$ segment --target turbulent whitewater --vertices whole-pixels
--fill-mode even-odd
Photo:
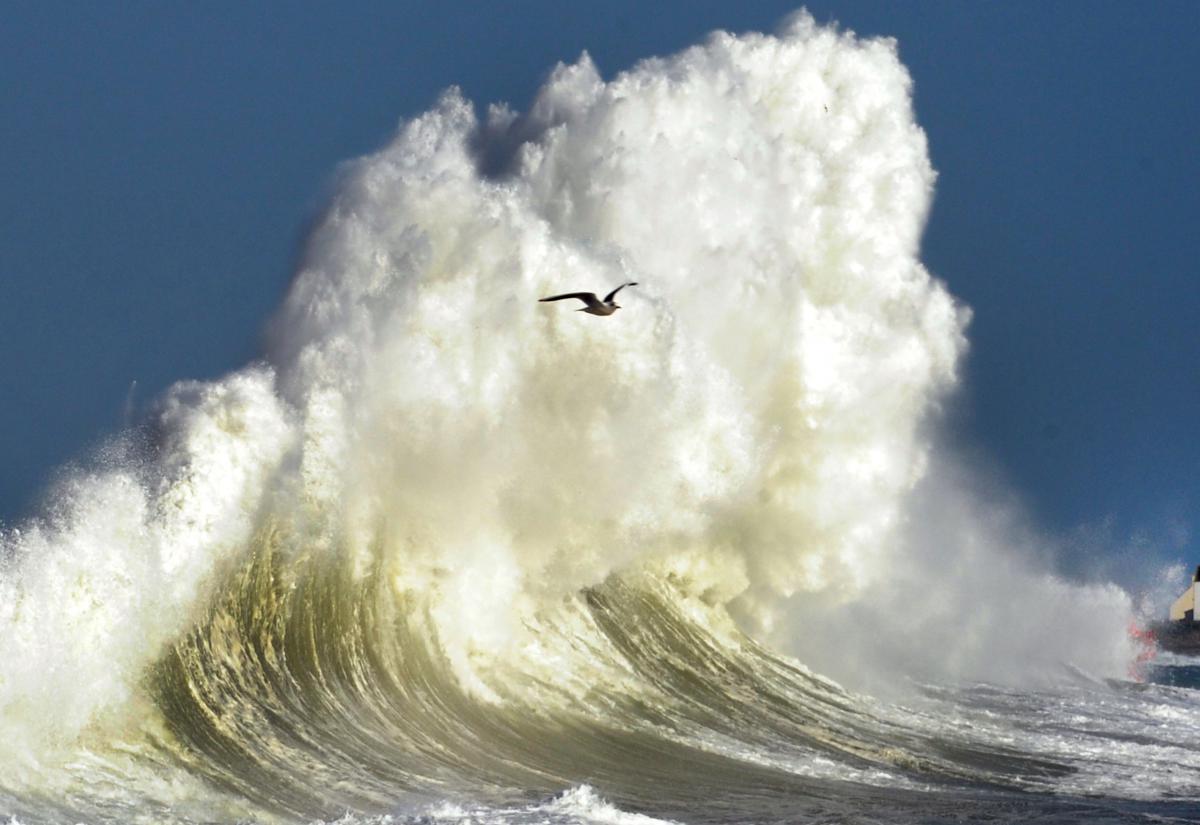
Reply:
[[[1126,682],[1136,650],[1126,633],[1132,602],[1118,587],[1071,585],[1045,572],[937,450],[937,408],[955,386],[969,314],[917,260],[935,177],[893,41],[856,39],[797,14],[773,36],[715,34],[699,46],[604,79],[587,56],[554,70],[526,113],[495,105],[483,117],[454,89],[375,154],[347,164],[271,330],[265,358],[217,382],[176,384],[148,418],[54,488],[41,515],[3,533],[0,578],[0,812],[25,822],[416,821],[608,822],[794,820],[805,816],[930,821],[969,809],[1007,818],[1195,812],[1199,710],[1193,692]],[[573,290],[604,291],[629,279],[622,312],[599,320],[536,299]],[[828,676],[905,695],[903,705],[848,691]]]

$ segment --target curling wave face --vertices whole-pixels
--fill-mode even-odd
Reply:
[[[839,601],[857,596],[896,546],[907,497],[926,466],[921,419],[953,382],[967,316],[915,258],[934,178],[893,43],[820,29],[801,14],[772,36],[715,34],[704,44],[603,81],[587,56],[554,72],[526,115],[493,106],[483,123],[454,90],[377,153],[348,166],[273,328],[267,360],[215,383],[176,386],[146,431],[114,445],[101,468],[68,479],[47,516],[5,535],[0,608],[0,800],[27,816],[204,820],[390,810],[403,795],[432,800],[471,792],[496,801],[592,781],[635,805],[672,786],[687,810],[689,782],[744,780],[764,792],[833,779],[918,788],[932,782],[1040,787],[1067,769],[958,738],[952,746],[897,710],[885,713],[751,640],[772,638],[785,600],[807,593]],[[603,289],[633,279],[622,313],[600,321],[535,301],[550,292]]]

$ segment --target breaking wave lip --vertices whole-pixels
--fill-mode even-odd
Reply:
[[[871,598],[872,575],[903,555],[912,493],[930,465],[931,444],[921,426],[954,383],[967,315],[915,257],[934,178],[894,44],[819,27],[805,14],[789,17],[775,36],[715,33],[703,44],[604,81],[588,57],[555,70],[525,116],[494,106],[483,123],[456,90],[403,128],[386,148],[349,166],[275,322],[268,358],[216,382],[181,382],[164,397],[142,436],[115,444],[99,468],[66,479],[46,516],[5,534],[0,559],[0,806],[26,819],[196,822],[394,816],[397,798],[444,806],[465,798],[498,813],[627,822],[646,815],[693,820],[717,799],[726,813],[791,798],[822,810],[953,804],[982,795],[1131,787],[1128,756],[1109,784],[1070,785],[1082,772],[1069,747],[945,716],[958,693],[933,710],[889,705],[848,691],[779,651],[810,628],[796,606]],[[533,297],[628,280],[642,284],[619,315],[589,324]],[[1037,579],[1072,622],[1072,600],[1103,598],[1120,618],[1128,597]],[[1019,591],[1035,574],[994,558],[994,542],[972,542],[973,562]],[[1107,676],[1128,650],[1102,627],[1091,666]],[[945,661],[978,657],[992,637],[939,639]],[[947,592],[965,579],[938,578]]]

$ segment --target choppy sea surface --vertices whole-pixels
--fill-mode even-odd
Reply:
[[[154,670],[152,692],[164,713],[163,728],[73,755],[68,782],[52,796],[28,787],[0,798],[14,822],[474,822],[517,823],[598,822],[1186,822],[1200,819],[1200,690],[1181,685],[1196,673],[1197,661],[1163,654],[1146,669],[1151,681],[1095,679],[1066,667],[1059,685],[1035,691],[985,684],[915,685],[905,702],[884,702],[850,692],[722,625],[694,602],[657,583],[611,583],[570,602],[556,619],[558,643],[537,655],[590,651],[588,668],[529,679],[521,687],[522,703],[474,696],[460,687],[404,623],[385,620],[389,607],[363,602],[343,611],[324,589],[282,588],[265,570],[255,570]],[[254,593],[259,615],[243,601]]]
[[[577,785],[535,802],[507,807],[442,802],[420,809],[367,819],[349,816],[337,821],[385,823],[644,823],[664,821],[708,823],[763,822],[959,823],[964,822],[1109,823],[1200,821],[1200,762],[1193,747],[1200,733],[1200,658],[1161,653],[1144,669],[1145,681],[1080,682],[1060,690],[1032,693],[984,685],[948,689],[924,686],[921,698],[901,713],[926,728],[937,752],[967,754],[964,740],[974,742],[970,760],[976,770],[996,771],[991,776],[947,782],[920,778],[920,771],[878,770],[865,777],[829,759],[816,771],[812,763],[788,779],[773,771],[731,770],[739,782],[711,781],[673,799],[635,799],[616,793],[606,798],[592,784]],[[738,760],[760,765],[777,761],[768,755],[752,758],[743,751]],[[623,808],[608,800],[622,799]]]

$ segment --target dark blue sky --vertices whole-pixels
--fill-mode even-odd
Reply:
[[[337,162],[374,149],[406,118],[428,107],[444,87],[456,83],[479,105],[503,99],[523,109],[552,65],[587,49],[607,76],[646,56],[678,50],[715,28],[769,30],[794,3],[675,2],[413,4],[13,3],[0,26],[0,370],[6,389],[0,402],[0,518],[9,522],[28,512],[55,469],[118,429],[133,380],[142,403],[176,379],[214,377],[256,356],[261,326],[282,295],[305,224],[317,213]],[[1107,523],[1116,541],[1142,535],[1147,556],[1200,561],[1200,291],[1195,282],[1200,230],[1200,4],[813,2],[810,11],[861,33],[894,35],[915,82],[917,110],[941,178],[922,257],[975,312],[965,392],[950,414],[954,438],[1007,477],[1042,528],[1058,535]]]

